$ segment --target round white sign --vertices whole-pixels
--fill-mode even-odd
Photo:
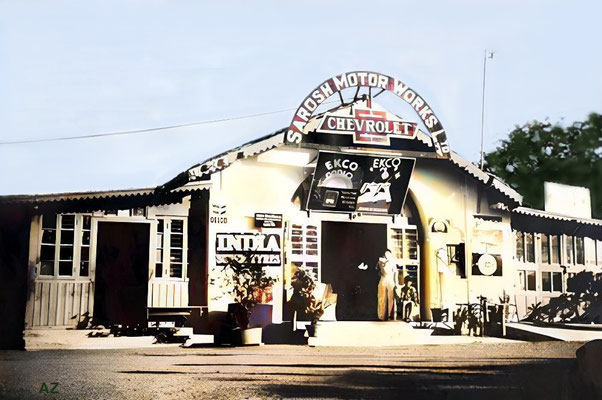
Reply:
[[[497,260],[493,255],[489,254],[483,254],[478,260],[478,267],[480,272],[484,275],[488,276],[492,275],[496,272],[497,268]]]

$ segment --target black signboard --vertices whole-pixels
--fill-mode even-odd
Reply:
[[[359,212],[379,214],[399,214],[403,206],[415,161],[414,159],[398,157],[380,157],[328,152],[320,152],[310,191],[307,208],[311,210],[345,212]]]
[[[256,213],[254,218],[255,222],[255,227],[260,228],[282,228],[282,214],[262,213]]]

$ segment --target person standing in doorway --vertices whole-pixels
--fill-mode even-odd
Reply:
[[[377,314],[379,320],[392,320],[395,316],[395,296],[394,298],[395,289],[397,285],[398,273],[392,252],[388,248],[382,257],[379,258],[378,264],[378,268],[380,279],[378,286],[378,303]]]

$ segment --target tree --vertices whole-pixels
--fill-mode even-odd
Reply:
[[[576,122],[567,127],[556,124],[535,121],[515,128],[509,135],[495,150],[485,155],[485,170],[498,176],[524,196],[524,204],[543,210],[544,202],[544,181],[548,181],[570,185],[586,187],[590,189],[592,204],[592,214],[594,218],[602,218],[602,114],[592,113],[585,122]]]

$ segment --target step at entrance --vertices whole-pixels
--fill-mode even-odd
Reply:
[[[422,340],[423,333],[415,329],[408,323],[400,321],[389,321],[385,322],[379,321],[335,321],[331,322],[320,322],[318,329],[317,337],[308,337],[308,344],[311,346],[400,346],[406,344],[412,344]]]

